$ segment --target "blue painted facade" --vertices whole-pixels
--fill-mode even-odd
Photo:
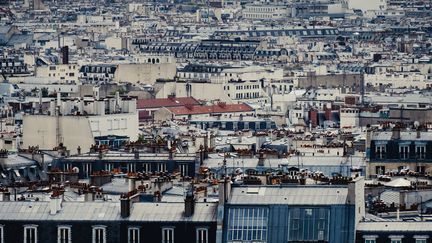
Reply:
[[[96,156],[89,159],[86,159],[78,157],[69,157],[53,160],[51,168],[57,168],[66,171],[76,167],[79,171],[79,178],[82,179],[88,178],[93,172],[105,170],[106,171],[119,170],[124,173],[133,172],[147,172],[145,173],[163,172],[172,173],[178,171],[184,176],[194,177],[196,171],[199,166],[199,161],[194,157],[189,157],[186,159],[167,158],[154,156],[154,158],[140,158],[134,159],[133,156],[128,159],[120,159],[115,157],[99,158]]]
[[[228,204],[225,209],[224,232],[224,242],[228,243],[237,242],[264,242],[268,243],[291,242],[339,242],[354,243],[355,225],[354,215],[355,211],[354,205],[325,205],[321,206],[301,205],[270,205],[266,206],[236,205],[230,205]],[[250,217],[250,211],[255,211],[251,214],[256,214],[257,209],[267,212],[263,220],[243,220]],[[258,222],[267,225],[256,230],[252,224]],[[235,223],[236,214],[240,213],[240,225]],[[241,234],[237,233],[239,228],[247,228]],[[262,217],[258,212],[258,216],[251,217]],[[261,238],[255,235],[263,236]],[[248,226],[247,222],[251,222]]]
[[[227,121],[221,120],[209,121],[192,120],[190,123],[202,129],[213,128],[217,128],[220,130],[226,130],[235,131],[239,130],[248,129],[255,131],[274,129],[278,128],[277,127],[274,121],[261,120],[263,121],[246,121],[236,120],[238,121],[228,120]]]

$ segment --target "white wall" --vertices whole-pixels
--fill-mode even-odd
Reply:
[[[100,116],[59,116],[60,134],[60,139],[67,148],[72,154],[77,152],[77,147],[80,146],[83,152],[88,152],[92,144],[94,144],[94,137],[110,135],[129,136],[131,141],[136,141],[138,138],[138,116],[136,112],[131,114],[119,114]],[[52,149],[57,146],[57,117],[44,115],[25,115],[23,119],[23,147],[34,146],[39,146],[40,149]]]
[[[363,12],[373,10],[386,10],[387,8],[387,1],[385,0],[347,0],[349,10],[350,9],[359,9],[363,11]]]

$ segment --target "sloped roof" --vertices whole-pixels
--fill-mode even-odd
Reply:
[[[137,109],[160,108],[163,107],[172,107],[185,106],[186,104],[197,105],[200,103],[194,98],[192,97],[175,97],[173,98],[169,98],[149,99],[138,99],[137,102]]]
[[[52,216],[50,213],[50,202],[42,201],[37,202],[25,201],[20,202],[12,201],[0,202],[0,220],[51,221],[118,221],[122,219],[120,215],[120,202],[63,202],[61,210]],[[132,221],[151,222],[175,222],[179,221],[202,222],[209,222],[216,221],[216,213],[217,203],[196,203],[194,213],[191,217],[184,217],[184,202],[178,203],[134,203],[131,209],[131,213],[128,220]]]
[[[179,107],[175,107],[169,108],[167,109],[169,110],[176,115],[189,115],[200,114],[221,113],[246,112],[255,110],[250,106],[246,104],[225,104],[223,105],[201,106],[184,107],[186,106]]]
[[[385,184],[385,186],[392,187],[409,187],[411,186],[411,182],[409,180],[402,178],[398,178],[396,179],[391,181]]]
[[[230,204],[247,205],[266,205],[273,204],[296,205],[342,205],[346,204],[348,193],[347,187],[337,187],[321,186],[317,187],[307,186],[283,187],[253,187],[238,187],[232,188],[231,197],[229,201]]]

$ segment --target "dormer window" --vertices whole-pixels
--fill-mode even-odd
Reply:
[[[375,148],[376,158],[379,159],[385,159],[386,157],[386,145],[384,144],[380,144],[382,145],[376,145]]]
[[[409,157],[409,145],[400,145],[399,148],[400,159],[408,159]]]
[[[416,153],[416,158],[419,159],[425,159],[426,157],[426,146],[424,145],[416,145],[415,151]]]

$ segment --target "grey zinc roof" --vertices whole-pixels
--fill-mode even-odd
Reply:
[[[77,221],[97,220],[101,221],[120,220],[120,203],[104,202],[62,202],[62,209],[54,215],[50,215],[50,202],[15,202],[0,202],[0,220],[40,220]]]
[[[199,222],[207,222],[216,221],[216,215],[217,203],[196,203],[194,213],[191,217],[184,217],[184,203],[182,202],[180,203],[138,203],[133,205],[131,216],[129,218],[130,221],[143,221],[166,222],[182,221]]]
[[[296,166],[300,163],[303,167],[314,166],[338,166],[342,165],[347,164],[351,165],[351,160],[353,165],[358,166],[365,166],[365,162],[363,158],[359,156],[351,156],[348,161],[346,157],[338,156],[321,156],[320,157],[318,153],[317,156],[294,156],[286,158],[281,159],[277,158],[273,158],[265,159],[264,163],[264,167],[273,168],[278,168],[278,165],[282,164],[292,166]],[[235,167],[255,168],[258,163],[258,158],[236,158],[232,159],[227,159],[227,167],[233,167],[233,162]],[[216,168],[221,167],[223,158],[209,158],[204,161],[204,165],[211,168]]]
[[[400,140],[405,141],[431,141],[432,139],[432,133],[428,132],[421,131],[419,136],[421,137],[417,138],[417,132],[415,131],[411,131],[407,132],[405,131],[401,131],[400,134]],[[391,140],[393,132],[391,131],[381,131],[379,132],[373,132],[372,135],[372,140],[381,140],[386,141]]]
[[[31,201],[19,202],[11,201],[9,202],[0,202],[0,220],[30,220],[38,221],[42,220],[47,221],[114,221],[121,220],[120,213],[120,202],[63,202],[61,210],[54,215],[50,215],[50,202],[29,202]],[[217,203],[197,203],[195,207],[195,211],[192,217],[184,217],[184,202],[178,203],[134,203],[131,210],[131,215],[128,220],[147,222],[158,221],[175,222],[179,221],[202,222],[216,221],[216,213]]]
[[[298,187],[252,187],[237,187],[232,189],[231,196],[229,203],[231,204],[246,205],[250,204],[257,205],[279,204],[294,205],[342,205],[346,204],[348,189],[343,187],[312,187],[310,186],[306,187],[302,186]]]
[[[415,232],[432,232],[432,222],[362,222],[358,224],[358,231],[375,232],[389,231],[400,232],[408,231]]]

